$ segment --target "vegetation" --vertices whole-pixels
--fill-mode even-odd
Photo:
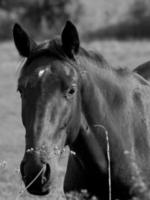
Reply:
[[[114,8],[110,8],[109,12],[106,12],[108,16],[107,18],[107,22],[96,30],[94,31],[90,31],[87,38],[90,40],[98,38],[107,38],[126,39],[135,39],[150,38],[150,22],[149,24],[150,18],[150,1],[148,0],[134,0],[128,1],[128,0],[124,2],[121,0],[120,2],[116,0],[115,0],[116,10]]]
[[[3,17],[0,21],[0,38],[2,39],[6,39],[10,37],[12,24],[16,21],[21,22],[26,28],[30,30],[31,34],[37,37],[42,35],[42,36],[47,37],[56,34],[58,29],[59,31],[61,26],[62,27],[67,19],[71,19],[72,21],[77,22],[81,13],[82,9],[82,7],[79,2],[79,0],[75,1],[71,0],[33,0],[28,1],[24,0],[13,0],[15,1],[7,0],[1,0],[0,3],[0,15],[3,15]],[[38,36],[37,35],[38,32]]]
[[[67,19],[71,19],[74,23],[78,24],[78,25],[80,31],[83,35],[87,34],[89,39],[102,38],[117,38],[121,39],[132,38],[150,38],[150,27],[149,23],[150,19],[150,0],[113,0],[113,4],[110,0],[75,0],[77,1],[69,0],[13,0],[15,1],[7,0],[0,0],[0,39],[6,39],[11,38],[11,34],[12,24],[16,21],[20,22],[24,27],[28,29],[31,34],[38,38],[42,37],[47,38],[57,34],[64,25],[64,24]]]

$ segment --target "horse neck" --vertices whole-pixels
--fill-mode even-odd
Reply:
[[[108,162],[107,153],[107,148],[109,144],[111,149],[111,147],[117,144],[117,148],[122,150],[124,148],[121,143],[118,142],[118,136],[116,130],[119,126],[119,131],[121,130],[121,126],[117,123],[119,119],[120,111],[122,106],[126,104],[126,88],[124,83],[127,79],[122,76],[118,75],[116,71],[106,68],[90,64],[85,63],[80,70],[85,72],[82,74],[81,72],[81,87],[82,85],[81,94],[82,116],[81,126],[76,143],[74,145],[74,149],[77,153],[83,162],[85,166],[93,166],[93,170],[96,165],[96,169],[103,171],[106,175]],[[117,153],[115,149],[113,154]]]
[[[126,85],[125,83],[129,76],[122,73],[120,76],[117,71],[103,66],[102,67],[100,62],[98,66],[86,63],[82,68],[87,72],[82,75],[81,74],[82,84],[81,96],[82,112],[84,117],[90,129],[92,134],[99,138],[99,144],[106,147],[106,130],[109,131],[109,135],[116,131],[116,127],[114,127],[114,121],[117,122],[120,111],[122,106],[124,107],[126,103]],[[115,141],[115,136],[113,136]]]
[[[101,122],[102,123],[106,122],[106,115],[108,112],[108,104],[109,104],[113,103],[113,99],[114,99],[116,94],[120,92],[119,89],[119,85],[116,84],[117,80],[116,82],[117,77],[114,71],[107,67],[102,66],[101,68],[101,62],[99,67],[95,64],[91,63],[85,63],[84,67],[82,67],[82,69],[84,73],[81,72],[82,86],[82,91],[81,95],[82,103],[82,110],[85,117],[87,121],[90,126],[94,126],[96,124]]]
[[[88,163],[92,166],[91,162],[92,163],[98,166],[98,168],[106,172],[107,161],[106,156],[106,146],[107,146],[105,126],[107,127],[106,112],[107,114],[107,102],[103,93],[107,91],[102,92],[100,87],[98,86],[104,84],[104,78],[107,84],[108,81],[108,90],[110,85],[109,80],[109,78],[112,73],[110,70],[110,72],[105,71],[105,69],[97,68],[97,66],[93,66],[94,70],[89,69],[85,66],[82,67],[83,74],[81,74],[82,89],[81,92],[82,115],[81,118],[81,125],[77,140],[76,141],[73,145],[73,148],[77,153],[83,162],[87,162]],[[101,77],[105,74],[105,77]],[[84,164],[87,166],[89,165]]]

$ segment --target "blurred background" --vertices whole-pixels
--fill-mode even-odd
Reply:
[[[85,36],[84,38],[88,38],[89,40],[99,38],[116,38],[120,39],[133,38],[150,38],[150,27],[149,23],[150,15],[150,1],[148,0],[105,0],[75,0],[77,1],[69,0],[4,0],[0,0],[0,39],[2,40],[11,39],[11,32],[12,26],[15,20],[22,23],[30,32],[34,36],[38,38],[46,38],[54,35],[60,32],[60,27],[62,27],[67,19],[71,19],[75,23],[78,25],[81,34]]]
[[[19,172],[19,165],[24,153],[24,129],[22,125],[20,110],[21,104],[19,95],[16,91],[17,85],[17,80],[23,60],[18,54],[18,53],[14,46],[12,39],[12,29],[14,22],[19,22],[28,32],[35,39],[39,41],[52,38],[58,34],[60,34],[65,24],[66,20],[70,19],[77,27],[80,37],[82,46],[95,50],[102,54],[105,58],[113,67],[124,66],[133,69],[140,64],[149,60],[150,60],[150,0],[66,0],[0,0],[0,200],[36,200],[40,200],[41,198],[30,195],[26,192],[18,198],[18,196],[24,187],[21,180]],[[49,200],[48,199],[56,200],[56,196],[55,198],[48,196],[41,199]],[[63,179],[64,172],[62,172],[62,177]]]

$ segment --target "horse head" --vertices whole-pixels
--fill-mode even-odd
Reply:
[[[18,90],[21,96],[22,108],[22,121],[25,128],[25,151],[23,159],[20,166],[22,178],[27,187],[40,171],[41,172],[37,179],[28,187],[28,191],[32,194],[43,195],[48,193],[52,187],[55,178],[60,155],[65,145],[73,143],[78,135],[80,125],[81,113],[80,89],[81,90],[80,78],[75,57],[78,53],[79,49],[79,40],[78,33],[74,25],[68,21],[65,26],[60,39],[57,39],[38,44],[33,40],[19,24],[15,24],[13,29],[14,43],[20,55],[26,59],[20,73],[18,81]]]

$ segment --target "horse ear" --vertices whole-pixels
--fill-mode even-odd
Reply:
[[[75,26],[69,21],[67,21],[61,36],[62,44],[62,46],[64,50],[68,57],[73,58],[74,54],[77,54],[78,53],[80,44],[78,32]]]
[[[36,47],[36,43],[32,40],[30,38],[23,28],[18,24],[16,23],[13,28],[13,36],[15,45],[20,55],[24,57],[29,57],[32,50]]]

